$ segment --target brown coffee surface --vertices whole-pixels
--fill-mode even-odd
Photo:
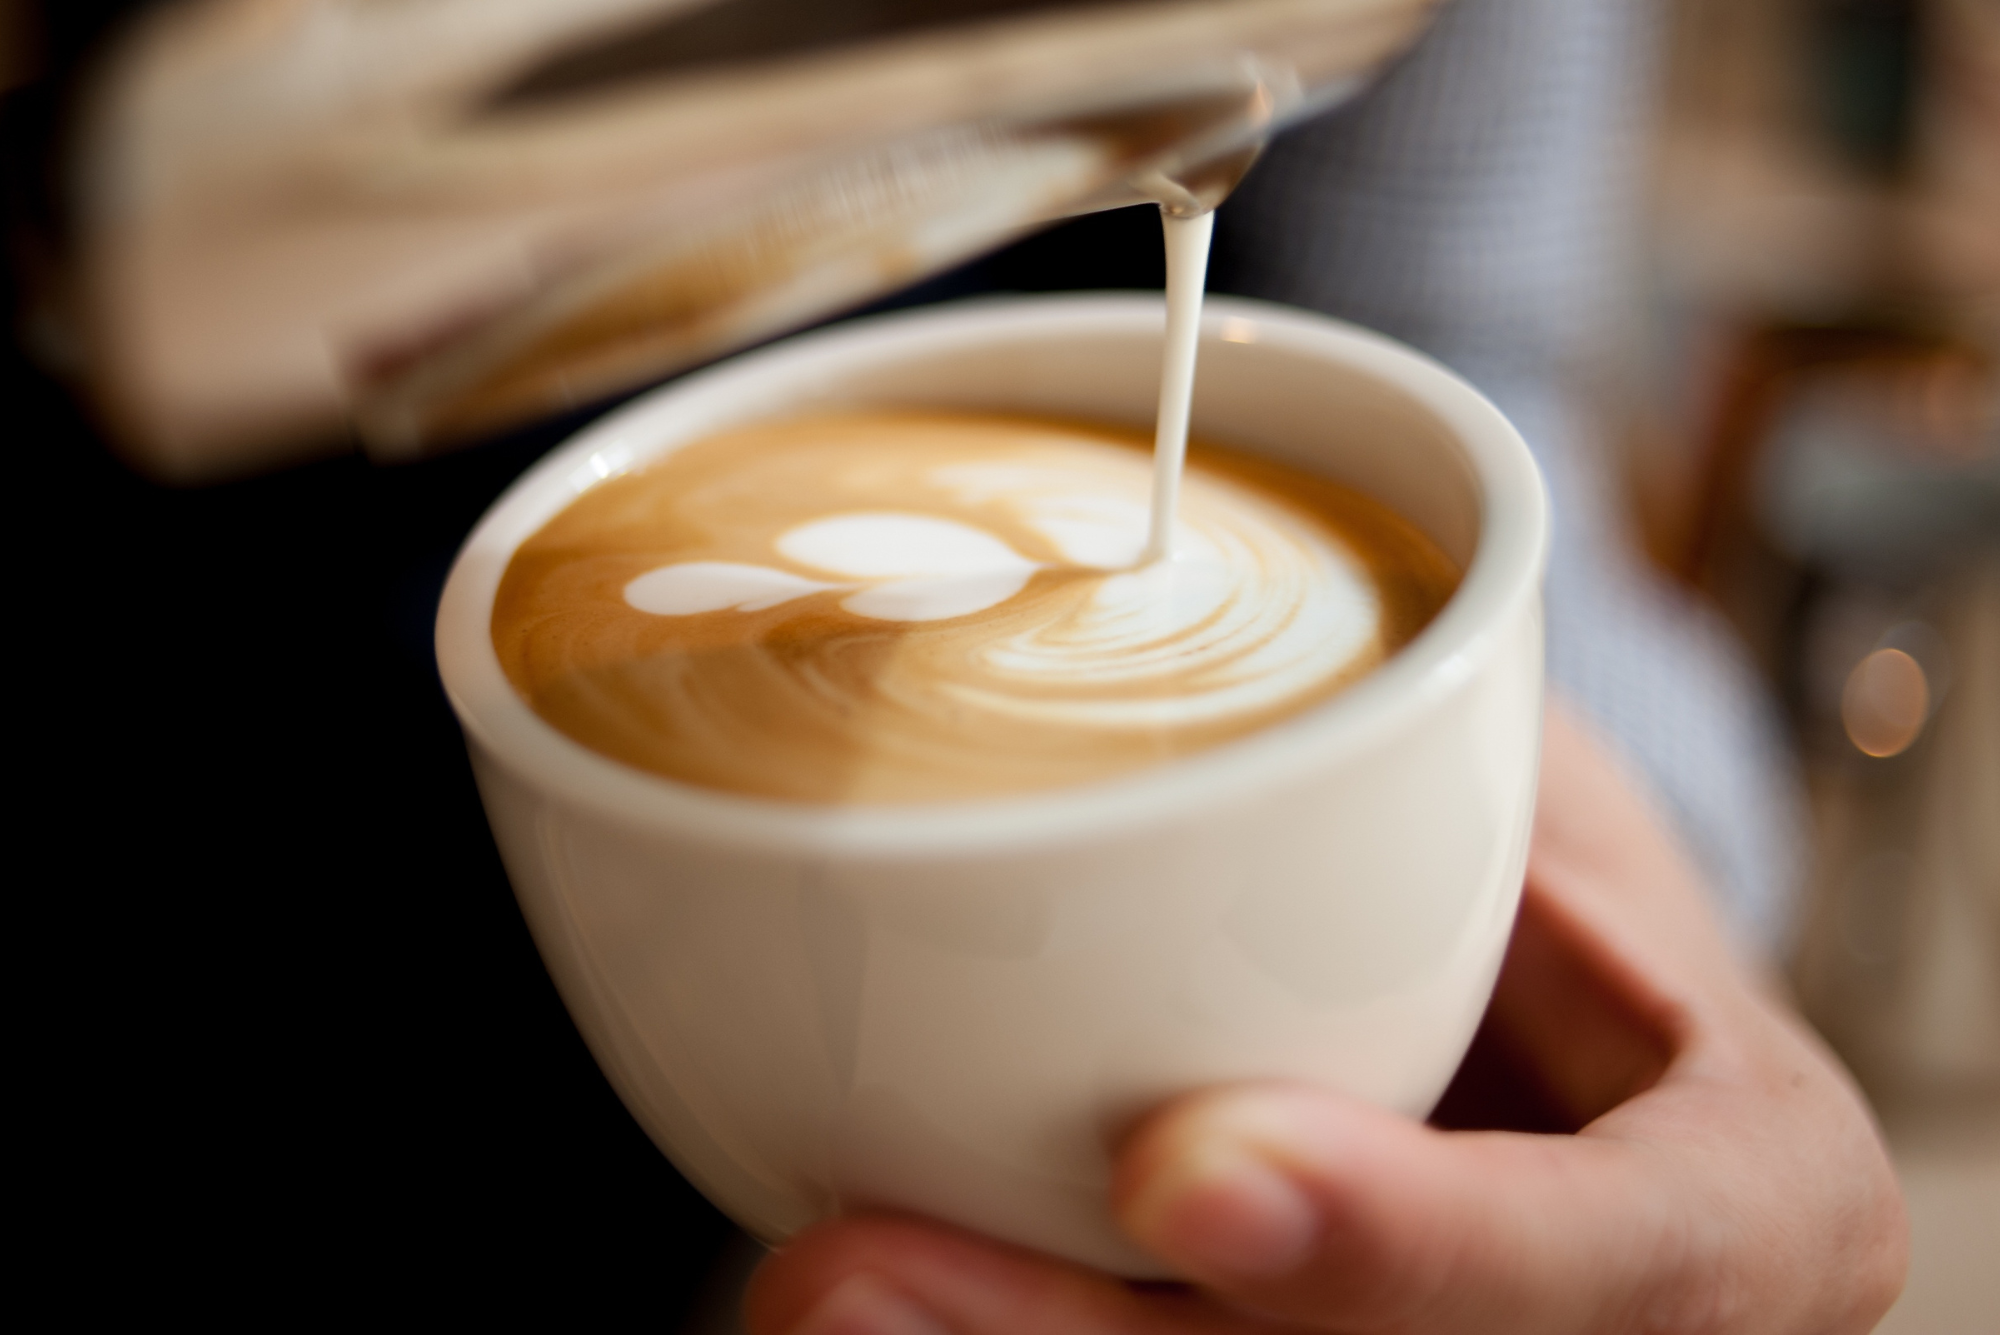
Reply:
[[[1375,666],[1421,631],[1457,587],[1457,567],[1414,526],[1361,493],[1271,461],[1196,442],[1190,451],[1174,560],[1137,569],[1150,482],[1148,439],[1121,428],[979,414],[866,410],[749,424],[690,444],[587,491],[518,549],[501,580],[490,627],[507,678],[542,719],[593,751],[666,778],[739,794],[831,805],[928,803],[1048,790],[1110,778],[1236,739],[1310,708]]]

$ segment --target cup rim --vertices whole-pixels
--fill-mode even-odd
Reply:
[[[1060,846],[1112,830],[1167,823],[1226,799],[1251,800],[1300,774],[1369,750],[1456,691],[1496,654],[1520,604],[1537,596],[1549,545],[1548,501],[1539,470],[1519,433],[1483,395],[1441,363],[1381,335],[1325,315],[1243,298],[1209,297],[1202,315],[1202,341],[1215,342],[1224,322],[1249,322],[1253,342],[1337,361],[1399,388],[1445,424],[1470,468],[1479,492],[1479,535],[1459,589],[1431,623],[1387,662],[1332,697],[1270,728],[1130,774],[1036,793],[907,806],[824,806],[710,790],[642,771],[588,749],[543,721],[511,687],[491,643],[491,609],[501,576],[518,545],[583,492],[676,442],[758,416],[739,411],[747,393],[775,377],[793,386],[834,383],[853,370],[951,346],[966,347],[1044,329],[1070,337],[1159,335],[1164,299],[1155,293],[982,298],[863,318],[795,336],[655,388],[582,429],[515,481],[480,519],[454,560],[437,613],[435,647],[444,690],[471,744],[537,790],[626,826],[699,842],[810,854],[895,858]]]

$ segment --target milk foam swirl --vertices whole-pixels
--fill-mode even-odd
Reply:
[[[738,791],[815,800],[912,801],[1060,786],[1121,772],[1251,731],[1323,697],[1400,645],[1448,594],[1455,572],[1417,533],[1364,498],[1273,465],[1198,452],[1186,483],[1174,558],[1142,565],[1152,478],[1146,453],[1115,431],[1002,418],[884,413],[801,419],[743,430],[675,452],[645,472],[598,486],[521,548],[504,579],[493,628],[504,666],[539,713],[587,745],[659,773]]]

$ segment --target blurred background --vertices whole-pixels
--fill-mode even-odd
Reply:
[[[1909,1288],[1883,1331],[1967,1332],[2000,1328],[2000,967],[2000,179],[2000,7],[1985,0],[1675,0],[1656,144],[1650,306],[1634,344],[1640,409],[1625,434],[1633,524],[1655,562],[1720,606],[1785,703],[1813,802],[1813,873],[1790,970],[1805,1012],[1859,1076],[1886,1128],[1908,1195],[1916,1240]]]
[[[129,471],[67,386],[78,355],[48,289],[64,242],[56,169],[76,70],[138,4],[5,2],[0,33],[10,250],[5,401],[11,446],[18,752],[35,778],[20,828],[56,851],[17,891],[30,1000],[28,1101],[47,1169],[52,1246],[98,1266],[87,1299],[224,1309],[376,1309],[383,1279],[410,1278],[438,1311],[564,1309],[719,1332],[752,1252],[653,1149],[602,1082],[543,974],[499,868],[430,659],[430,616],[457,542],[505,485],[605,404],[420,463],[383,467],[351,454],[206,489],[168,489]],[[1639,307],[1601,368],[1600,415],[1618,449],[1633,541],[1666,573],[1721,609],[1783,703],[1814,808],[1812,880],[1787,965],[1802,1008],[1857,1074],[1883,1121],[1910,1199],[1916,1243],[1909,1290],[1881,1329],[1954,1335],[2000,1329],[2000,781],[2000,5],[1990,0],[1666,0],[1668,58],[1650,145],[1652,192]],[[880,304],[908,304],[979,291],[1158,286],[1158,221],[1143,207],[1079,219]]]

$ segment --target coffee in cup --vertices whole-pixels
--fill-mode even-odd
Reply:
[[[802,415],[743,425],[688,444],[585,493],[514,552],[492,610],[493,645],[516,691],[552,726],[601,754],[670,779],[743,795],[825,803],[911,803],[996,797],[1101,780],[1194,753],[1299,714],[1374,668],[1427,625],[1457,584],[1458,569],[1426,535],[1376,500],[1303,469],[1206,445],[1192,452],[1170,558],[1146,560],[1151,442],[1130,429],[996,414],[878,409]]]

